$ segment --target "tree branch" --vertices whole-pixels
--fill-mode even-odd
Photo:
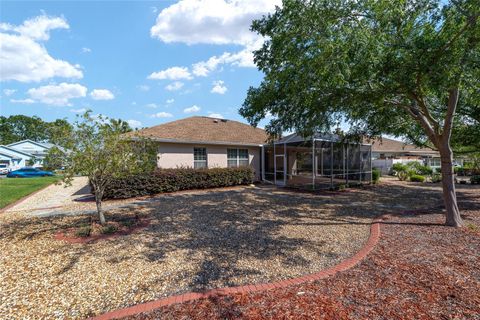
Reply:
[[[449,90],[449,96],[446,115],[442,134],[442,138],[443,142],[449,141],[451,135],[453,123],[453,120],[457,105],[458,104],[459,90],[458,88],[454,88]]]

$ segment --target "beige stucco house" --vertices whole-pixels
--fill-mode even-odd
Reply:
[[[250,165],[254,168],[257,179],[260,179],[262,145],[267,142],[267,135],[265,131],[237,121],[197,116],[193,116],[137,131],[138,135],[150,138],[158,143],[157,166],[161,168],[191,167],[195,168],[234,167]]]

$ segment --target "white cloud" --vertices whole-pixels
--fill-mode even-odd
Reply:
[[[42,86],[38,88],[32,88],[27,91],[31,99],[35,100],[35,101],[51,105],[60,106],[69,106],[71,105],[69,101],[71,99],[85,97],[87,92],[87,88],[79,84],[62,83],[58,85],[50,85]]]
[[[216,0],[182,0],[162,10],[159,14],[155,24],[151,29],[151,36],[159,39],[167,43],[174,42],[181,42],[189,44],[207,43],[208,44],[237,44],[244,45],[255,41],[259,36],[249,30],[252,20],[259,18],[263,15],[273,11],[276,5],[281,5],[281,0],[244,0],[240,1]]]
[[[130,127],[134,128],[138,128],[142,126],[142,123],[140,121],[132,119],[126,121],[130,126]]]
[[[83,47],[82,49],[82,53],[90,53],[91,51],[91,49],[87,47]]]
[[[145,92],[150,90],[150,86],[146,85],[139,85],[136,87],[140,90]]]
[[[50,17],[46,15],[43,15],[24,21],[22,25],[16,26],[6,23],[0,23],[0,31],[12,31],[17,33],[25,37],[35,40],[48,40],[50,36],[49,31],[55,29],[69,29],[69,25],[63,17]]]
[[[115,98],[113,94],[113,93],[106,89],[95,89],[89,93],[92,99],[97,100],[111,100]]]
[[[223,115],[222,115],[218,113],[210,113],[208,116],[208,117],[220,119],[224,119]]]
[[[10,96],[14,94],[17,90],[13,89],[4,89],[3,92],[5,96]]]
[[[266,14],[274,11],[276,6],[282,6],[281,0],[182,0],[162,10],[159,14],[155,24],[151,29],[151,36],[167,43],[178,42],[189,44],[196,44],[201,43],[222,45],[229,44],[243,45],[243,49],[237,52],[225,52],[221,55],[213,56],[207,60],[198,62],[192,65],[192,73],[196,76],[205,76],[225,64],[243,67],[255,67],[253,60],[253,51],[259,48],[263,42],[263,38],[254,32],[250,31],[252,21],[261,17]]]
[[[32,99],[29,98],[25,99],[10,99],[10,102],[13,103],[30,104],[34,103],[35,101]]]
[[[171,99],[167,99],[166,102],[167,104],[171,104],[175,101],[172,97]]]
[[[178,90],[182,88],[184,84],[181,82],[178,81],[174,82],[166,86],[165,89],[169,91],[174,91]]]
[[[197,112],[201,110],[201,108],[196,105],[191,106],[193,107],[186,108],[182,111],[185,113],[193,113]]]
[[[167,118],[172,117],[174,116],[170,113],[164,112],[159,112],[155,114],[153,114],[149,117],[154,118]]]
[[[83,74],[79,65],[73,65],[68,62],[51,57],[42,43],[38,41],[45,41],[49,39],[49,31],[57,28],[68,29],[69,27],[64,18],[52,17],[43,15],[26,21],[20,27],[5,23],[0,23],[0,56],[0,79],[3,81],[10,80],[14,80],[22,82],[36,82],[54,77],[73,78],[82,78]]]
[[[196,76],[208,76],[210,72],[217,70],[220,66],[226,64],[243,67],[255,67],[253,60],[253,51],[257,49],[262,45],[262,41],[258,41],[254,43],[246,46],[245,49],[235,53],[225,52],[219,56],[212,56],[207,60],[198,62],[192,65],[192,73]]]
[[[147,79],[158,80],[166,80],[164,79],[173,80],[179,80],[184,79],[189,80],[193,78],[192,76],[186,67],[172,67],[161,71],[155,72],[154,72],[147,77]]]
[[[146,107],[151,108],[158,108],[158,106],[154,103],[148,103],[150,104],[145,105]]]
[[[212,93],[215,93],[223,95],[228,89],[227,88],[224,84],[224,81],[220,80],[218,81],[214,81],[213,83],[213,87],[211,90]]]
[[[84,113],[88,110],[85,108],[81,108],[79,109],[70,109],[70,112],[75,113]]]

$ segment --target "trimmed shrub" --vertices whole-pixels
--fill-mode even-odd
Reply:
[[[122,178],[113,179],[111,184],[107,185],[104,195],[104,199],[122,199],[175,191],[194,189],[202,189],[242,185],[250,184],[254,182],[254,170],[250,167],[241,167],[239,168],[222,168],[200,169],[187,168],[165,169],[159,169],[151,173],[140,174]]]
[[[373,184],[377,184],[379,181],[381,174],[380,170],[377,168],[373,168],[372,171],[372,180]]]
[[[425,181],[425,177],[421,175],[417,175],[415,174],[410,176],[410,181],[413,182],[423,182]]]

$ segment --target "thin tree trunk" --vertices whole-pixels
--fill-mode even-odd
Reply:
[[[95,194],[96,203],[97,211],[101,226],[102,224],[103,226],[106,222],[104,214],[102,208],[102,201],[103,193],[96,191]]]
[[[453,153],[449,144],[447,144],[442,146],[439,150],[441,158],[442,185],[443,189],[443,196],[445,205],[446,213],[446,220],[445,224],[448,226],[458,227],[462,227],[463,223],[457,203],[455,187],[453,164]]]

